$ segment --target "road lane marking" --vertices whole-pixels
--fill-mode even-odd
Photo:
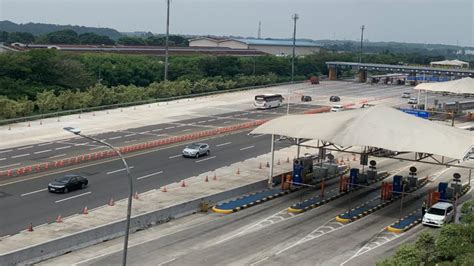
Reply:
[[[170,156],[169,159],[178,158],[176,157],[180,157],[183,155],[181,154],[178,155]]]
[[[67,155],[65,154],[59,154],[61,155],[57,155],[49,157],[51,159],[61,157]]]
[[[34,154],[39,154],[47,152],[51,152],[53,150],[49,149],[47,150],[46,150],[34,152]]]
[[[46,189],[48,188],[43,188],[45,189],[42,189],[26,193],[20,195],[21,197],[33,194],[44,191],[48,190]]]
[[[137,141],[137,139],[132,139],[134,140],[128,140],[123,143],[127,143]]]
[[[262,135],[258,135],[252,137],[254,138],[258,138],[266,135],[263,134]]]
[[[124,136],[125,137],[135,136],[136,134],[134,132],[133,134],[129,134]]]
[[[0,161],[6,160],[8,158],[0,158]]]
[[[269,258],[270,257],[266,257],[264,258],[259,260],[251,264],[250,265],[250,266],[254,266],[260,264],[262,262],[263,262]]]
[[[122,138],[122,136],[115,136],[117,137],[112,137],[108,139],[111,140]]]
[[[207,122],[211,122],[217,120],[215,119],[209,119],[211,120],[207,120]]]
[[[200,160],[195,161],[195,163],[197,163],[209,160],[216,158],[216,156],[211,156],[213,157],[210,157]]]
[[[155,175],[159,175],[159,174],[163,173],[163,171],[159,171],[159,172],[152,173],[138,178],[136,179],[139,180],[150,177]]]
[[[44,146],[54,144],[51,142],[47,142],[49,143],[44,143],[36,145],[38,146],[41,147],[39,146]]]
[[[222,123],[224,123],[225,124],[233,122],[231,121],[226,121]]]
[[[204,120],[205,121],[201,121],[197,122],[198,124],[208,122]]]
[[[72,147],[70,146],[65,146],[61,147],[55,148],[55,150],[60,150]]]
[[[191,130],[193,129],[185,129],[180,132],[192,131]]]
[[[0,155],[2,153],[5,153],[13,151],[11,148],[10,150],[8,150],[0,151]]]
[[[105,147],[101,146],[98,146],[96,147],[91,148],[88,150],[95,150],[100,149]]]
[[[89,144],[89,142],[85,142],[83,143],[78,143],[73,146],[83,146]]]
[[[158,128],[160,129],[155,129],[151,131],[153,132],[160,131],[164,129]]]
[[[35,146],[27,146],[25,147],[17,148],[17,150],[22,150],[32,148]]]
[[[22,154],[14,156],[11,156],[12,159],[15,158],[23,157],[28,156],[31,154],[29,153],[25,153],[27,154]]]
[[[174,258],[172,259],[171,259],[167,261],[163,262],[157,265],[160,266],[161,266],[172,262],[178,258]]]
[[[123,168],[121,169],[120,169],[112,171],[106,173],[107,175],[123,171],[127,170],[125,169],[127,168]],[[133,169],[135,167],[133,166],[129,166],[129,169]]]
[[[232,143],[233,142],[227,142],[225,143],[217,144],[216,147],[218,147],[228,145]]]
[[[256,146],[253,145],[251,146],[245,147],[240,149],[240,151],[241,151],[253,148]]]
[[[55,203],[59,203],[64,201],[76,198],[87,195],[93,193],[89,191],[89,192],[84,193],[77,195],[67,198],[55,201]]]
[[[169,126],[171,127],[167,127],[164,129],[171,129],[176,127],[174,126]]]
[[[1,166],[0,169],[3,168],[7,168],[8,167],[20,165],[22,163],[14,163],[16,164],[4,165],[6,166]]]

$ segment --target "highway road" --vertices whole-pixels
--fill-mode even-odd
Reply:
[[[66,216],[78,213],[86,206],[90,209],[107,203],[112,196],[116,200],[126,198],[128,186],[123,165],[115,158],[111,159],[39,174],[8,180],[0,180],[0,208],[3,213],[9,213],[0,222],[0,237],[23,230],[31,222],[36,225],[53,221],[58,214]],[[143,151],[128,155],[128,162],[136,179],[136,191],[141,192],[156,188],[227,165],[269,152],[270,141],[267,136],[247,136],[247,131],[215,137],[206,141],[211,145],[212,155],[198,159],[186,159],[179,156],[184,144]],[[200,111],[193,114],[194,118],[177,119],[173,122],[115,131],[95,136],[119,146],[169,136],[186,134],[196,131],[260,119],[267,119],[286,114],[286,107],[262,111],[249,109],[250,101],[246,104],[235,104],[231,102],[221,110],[203,107]],[[332,95],[340,95],[342,104],[368,99],[376,104],[393,105],[401,105],[406,101],[400,98],[401,93],[411,89],[404,86],[373,86],[365,84],[337,82],[295,90],[291,93],[297,96],[303,94],[313,96],[313,102],[306,104],[294,102],[290,107],[291,113],[297,113],[323,105],[330,105],[328,98]],[[92,143],[87,143],[84,139],[73,138],[0,150],[0,170],[85,153],[100,149]],[[78,173],[87,176],[90,181],[90,186],[84,190],[76,191],[65,195],[51,194],[45,190],[49,181],[68,173]],[[341,209],[335,208],[330,213],[336,212]],[[276,89],[276,93],[285,93]],[[249,217],[248,221],[256,218]],[[226,230],[225,225],[222,230]]]
[[[311,211],[296,215],[289,215],[286,211],[287,207],[311,195],[319,194],[319,190],[298,192],[230,215],[213,214],[195,214],[152,229],[134,234],[129,251],[129,265],[312,265],[371,265],[390,254],[397,245],[410,240],[419,233],[421,226],[400,235],[387,232],[384,228],[403,216],[420,207],[421,200],[430,187],[435,187],[437,183],[430,183],[419,191],[405,198],[403,211],[400,213],[400,200],[389,206],[347,225],[338,225],[333,222],[335,216],[378,195],[379,184],[360,190],[351,195],[347,195]],[[114,240],[110,243],[88,248],[75,254],[66,255],[70,260],[45,261],[45,266],[49,263],[78,263],[75,265],[110,265],[119,264],[121,260],[121,242]],[[448,180],[455,170],[420,164],[416,164],[420,176],[431,175],[435,181]],[[406,175],[411,163],[381,159],[379,169]],[[326,187],[326,191],[337,189],[337,182],[332,182]],[[380,251],[391,251],[386,253]]]

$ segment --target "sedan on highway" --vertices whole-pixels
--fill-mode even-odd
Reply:
[[[339,102],[341,100],[339,96],[331,96],[330,98],[330,102]]]
[[[88,182],[87,178],[79,175],[75,175],[73,174],[71,175],[66,175],[62,177],[56,179],[50,183],[48,185],[48,192],[67,193],[73,190],[86,188],[88,184]]]
[[[418,102],[417,98],[415,97],[413,97],[408,100],[408,104],[417,104]]]
[[[204,143],[194,143],[189,145],[188,144],[182,152],[183,157],[191,157],[198,158],[203,155],[209,155],[210,153],[210,148],[208,144]]]

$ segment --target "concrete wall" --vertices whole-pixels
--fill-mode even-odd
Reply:
[[[275,55],[292,55],[292,46],[281,46],[259,45],[248,45],[249,49],[253,49],[261,51],[267,53]],[[321,48],[317,47],[296,47],[295,49],[295,53],[297,56],[304,55],[308,55],[319,52]]]
[[[17,250],[11,253],[0,255],[0,265],[32,264],[76,250],[108,240],[116,238],[124,235],[125,224],[125,220],[121,220],[116,222],[56,239],[24,249]],[[267,180],[263,180],[248,185],[232,189],[208,196],[200,198],[187,202],[179,203],[173,206],[137,216],[132,218],[131,223],[131,232],[143,229],[194,213],[200,210],[200,203],[204,202],[212,204],[252,192],[263,189],[267,187]]]

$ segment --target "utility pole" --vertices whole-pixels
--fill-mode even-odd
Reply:
[[[168,79],[168,67],[169,47],[169,25],[170,7],[170,0],[167,0],[167,9],[166,28],[166,32],[165,51],[165,60],[164,77],[164,81],[167,81]]]
[[[258,30],[257,38],[260,39],[261,39],[261,21],[259,21]]]
[[[360,48],[360,52],[359,63],[362,63],[362,59],[363,47],[363,39],[365,27],[365,25],[362,25],[361,28],[361,33]]]
[[[299,18],[299,15],[295,13],[292,17],[292,18],[294,21],[293,39],[292,56],[292,61],[291,78],[291,83],[295,82],[294,81],[294,71],[295,55],[296,37],[296,23]]]

